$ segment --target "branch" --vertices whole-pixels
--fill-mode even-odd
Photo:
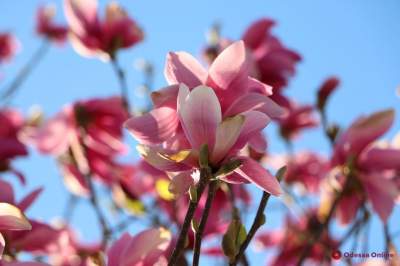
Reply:
[[[260,227],[263,223],[265,218],[264,213],[264,211],[267,205],[268,201],[270,197],[270,194],[264,191],[263,192],[262,197],[255,217],[252,225],[247,235],[245,240],[240,247],[239,251],[234,260],[234,261],[228,265],[233,266],[237,265],[240,260],[241,260],[244,253],[250,243],[256,232]]]
[[[217,181],[212,181],[209,185],[208,191],[208,195],[200,222],[198,229],[196,230],[194,247],[193,262],[192,266],[198,266],[199,264],[200,255],[202,238],[211,208],[215,195],[218,185]]]
[[[128,92],[128,87],[125,75],[125,73],[119,63],[116,56],[114,56],[111,61],[111,64],[116,75],[120,86],[120,91],[123,102],[124,107],[128,113],[129,115],[130,111],[130,106]]]
[[[189,205],[188,209],[177,240],[176,245],[168,262],[168,266],[172,266],[176,265],[183,249],[184,249],[187,235],[189,228],[199,201],[211,175],[211,172],[209,168],[200,168],[200,180],[197,186],[196,191],[196,199],[191,199]]]
[[[44,57],[50,46],[49,40],[45,39],[27,63],[23,67],[18,73],[17,75],[8,87],[2,93],[0,97],[1,101],[9,102],[18,90],[34,68],[39,64]]]

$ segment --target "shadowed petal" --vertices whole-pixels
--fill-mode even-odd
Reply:
[[[249,47],[253,49],[257,48],[263,41],[265,38],[267,32],[275,23],[273,20],[265,18],[261,18],[263,19],[258,20],[252,24],[251,25],[246,31],[243,35],[242,39],[245,43],[247,47]]]
[[[194,184],[194,180],[191,175],[191,171],[187,171],[177,175],[172,178],[170,184],[168,188],[169,192],[176,195],[182,195],[186,193],[189,190],[190,186]]]
[[[268,97],[264,95],[257,93],[253,92],[244,95],[237,99],[224,113],[224,117],[229,116],[235,115],[241,113],[252,110],[261,112],[267,115],[272,118],[277,118],[281,117],[285,115],[285,110],[272,100]]]
[[[156,144],[160,143],[172,137],[176,130],[178,126],[179,121],[175,110],[171,108],[167,107],[162,107],[153,110],[150,112],[141,116],[131,118],[123,124],[133,136],[140,142],[147,145]]]
[[[166,59],[166,64],[164,70],[164,74],[167,81],[169,85],[183,83],[192,88],[200,85],[204,83],[207,75],[206,71],[194,57],[188,53],[184,52],[169,52]]]
[[[242,166],[238,169],[235,170],[235,172],[256,185],[263,190],[273,195],[278,196],[282,193],[282,191],[279,183],[275,176],[272,175],[264,168],[257,162],[249,158],[245,157],[238,157],[238,159],[242,160]]]

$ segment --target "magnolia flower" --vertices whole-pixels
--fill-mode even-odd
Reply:
[[[222,178],[231,183],[253,182],[262,189],[275,195],[279,195],[281,191],[278,180],[254,160],[237,154],[253,135],[263,129],[269,123],[270,118],[262,112],[256,111],[249,111],[223,119],[219,100],[213,89],[203,85],[195,87],[191,92],[187,86],[182,84],[179,89],[177,104],[178,115],[184,134],[179,136],[189,143],[190,149],[175,151],[153,146],[139,145],[139,151],[146,161],[158,169],[170,172],[182,172],[173,179],[174,190],[185,192],[194,181],[191,169],[198,169],[197,158],[200,149],[203,144],[207,144],[209,151],[209,161],[211,166],[217,168],[230,160],[240,160],[242,164],[234,173]],[[162,133],[157,136],[158,132],[147,132],[149,128],[143,128],[144,125],[159,125],[161,130],[170,128],[172,123],[168,124],[169,119],[168,114],[169,110],[159,108],[142,117],[132,118],[126,122],[126,126],[137,140],[158,140],[162,138]],[[166,117],[165,121],[156,119]],[[156,110],[158,116],[152,116]],[[148,137],[143,134],[149,133]],[[140,129],[145,129],[144,133]]]
[[[274,231],[262,232],[257,235],[256,240],[256,247],[259,249],[277,249],[277,253],[267,265],[275,266],[296,265],[300,256],[313,232],[317,228],[318,222],[316,214],[314,210],[298,219],[293,219],[292,217],[288,217],[284,226],[284,229],[279,229]],[[323,235],[311,246],[306,265],[326,265],[324,263],[330,254],[332,250],[336,250],[338,243],[336,240],[325,231]]]
[[[277,155],[272,155],[268,157],[267,162],[276,169],[286,166],[286,171],[283,180],[288,184],[293,184],[300,185],[303,189],[304,193],[314,193],[319,192],[320,182],[325,178],[328,173],[330,169],[330,164],[328,160],[319,154],[307,151],[296,153],[296,154],[292,156]]]
[[[0,33],[0,64],[6,62],[10,61],[17,51],[19,46],[17,41],[15,37],[12,34],[8,33]]]
[[[123,234],[109,249],[107,253],[108,261],[107,266],[136,266],[167,265],[167,258],[165,253],[169,246],[171,241],[171,233],[165,229],[161,228],[157,229],[150,229],[143,231],[133,237],[127,233]]]
[[[210,155],[209,161],[212,167],[218,168],[230,160],[240,160],[242,165],[236,172],[223,178],[227,181],[233,183],[252,182],[275,195],[280,193],[280,187],[275,178],[255,161],[247,157],[238,156],[238,152],[254,137],[258,137],[261,131],[269,122],[271,117],[277,117],[283,114],[282,109],[266,96],[272,93],[270,87],[248,76],[248,63],[243,42],[239,41],[231,45],[222,52],[207,71],[190,55],[184,52],[172,53],[168,55],[165,71],[166,79],[171,86],[152,95],[156,108],[142,116],[132,118],[125,123],[126,127],[140,143],[139,152],[153,166],[161,170],[169,172],[182,172],[173,179],[173,189],[184,193],[196,179],[194,170],[198,169],[197,158],[201,146],[207,143]],[[165,148],[158,146],[162,143]]]
[[[361,205],[368,200],[383,222],[386,222],[393,209],[396,197],[399,195],[399,189],[395,182],[396,171],[400,171],[400,150],[392,148],[383,148],[375,147],[371,144],[388,130],[393,123],[394,115],[394,110],[388,110],[379,112],[366,117],[362,117],[357,120],[344,132],[340,136],[335,144],[334,153],[332,157],[332,165],[337,166],[332,174],[332,178],[327,180],[323,194],[320,212],[323,216],[335,194],[334,189],[341,189],[345,182],[346,178],[350,178],[350,184],[341,200],[340,200],[336,214],[342,224],[346,224],[352,221]],[[335,188],[331,187],[333,183]]]
[[[274,101],[275,101],[286,110],[286,115],[281,117],[277,119],[280,126],[280,132],[283,137],[287,139],[292,139],[298,136],[302,130],[312,128],[318,126],[319,122],[315,116],[315,107],[311,105],[307,105],[299,104],[284,96],[279,94],[274,96]]]
[[[126,12],[115,2],[110,3],[106,8],[105,17],[101,20],[97,14],[97,8],[98,4],[97,0],[64,0],[64,5],[65,13],[71,32],[71,42],[76,51],[83,56],[94,57],[100,57],[107,60],[113,58],[119,49],[131,47],[143,39],[143,33],[134,20],[130,18]]]
[[[265,17],[254,22],[244,33],[241,39],[243,40],[248,52],[250,55],[251,76],[273,87],[274,89],[274,93],[279,93],[283,87],[287,85],[289,78],[295,74],[295,65],[301,60],[301,56],[296,52],[285,47],[276,36],[271,33],[271,29],[276,23],[272,20]],[[232,42],[218,36],[212,36],[214,37],[211,43],[212,44],[203,51],[207,61],[211,63],[218,55],[224,49]]]
[[[17,230],[30,230],[31,226],[29,222],[22,212],[15,206],[8,203],[0,202],[0,231]],[[6,244],[2,234],[0,232],[0,259],[3,252],[4,248]]]
[[[37,14],[37,19],[36,32],[40,35],[53,41],[58,42],[64,42],[67,36],[68,29],[64,26],[55,24],[53,20],[56,13],[56,9],[54,5],[46,5],[48,6],[43,6],[38,9]]]
[[[93,99],[85,101],[80,101],[68,106],[64,107],[62,111],[37,128],[32,128],[26,131],[25,136],[26,140],[36,146],[40,152],[57,156],[63,156],[59,159],[62,163],[61,167],[64,172],[67,186],[75,193],[79,194],[86,193],[86,184],[83,175],[89,170],[103,181],[108,184],[112,183],[115,178],[115,173],[121,171],[123,166],[113,161],[116,156],[125,153],[127,149],[122,140],[123,135],[122,128],[122,124],[127,118],[127,114],[119,97],[111,97],[103,99]]]

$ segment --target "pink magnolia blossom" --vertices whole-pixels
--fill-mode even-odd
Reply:
[[[141,232],[134,236],[129,235],[128,233],[123,234],[109,249],[107,253],[108,261],[107,266],[136,266],[167,265],[167,254],[165,254],[171,242],[171,233],[165,229],[160,228],[158,229],[149,229]]]
[[[277,253],[267,265],[276,266],[296,265],[298,261],[299,257],[313,232],[318,226],[318,220],[314,210],[309,213],[299,218],[298,220],[291,217],[287,218],[283,229],[278,229],[274,231],[262,232],[257,235],[256,242],[257,249],[277,249]],[[313,244],[310,250],[306,265],[332,265],[330,264],[324,264],[330,255],[332,250],[336,250],[338,242],[325,231],[318,241]]]
[[[43,6],[38,8],[37,15],[37,20],[36,31],[39,35],[49,39],[50,40],[60,43],[64,42],[67,36],[68,30],[66,26],[60,25],[54,23],[54,17],[56,12],[55,6],[51,5]]]
[[[286,115],[277,119],[280,126],[280,131],[282,136],[287,139],[292,139],[298,136],[301,131],[305,129],[314,128],[318,126],[319,122],[315,115],[315,107],[311,105],[305,105],[299,104],[286,97],[282,95],[275,95],[274,100],[281,106],[286,109]]]
[[[399,194],[399,189],[396,185],[394,177],[397,176],[395,172],[400,170],[400,150],[392,148],[383,148],[375,147],[371,144],[389,129],[393,122],[394,116],[394,110],[387,110],[378,112],[366,117],[362,117],[357,120],[344,132],[341,135],[336,142],[332,159],[332,164],[339,167],[346,166],[351,168],[352,174],[346,178],[351,178],[351,184],[348,191],[339,203],[336,214],[342,224],[346,224],[352,221],[361,205],[367,200],[372,204],[372,207],[379,216],[382,221],[386,222],[394,207],[395,201]],[[334,193],[331,186],[326,185],[323,195],[321,208],[327,206],[332,199]],[[337,180],[337,186],[341,187],[344,183],[345,177],[346,167],[337,169],[332,177]]]
[[[7,33],[2,32],[4,33],[0,33],[0,64],[6,62],[10,61],[16,53],[18,49],[19,46],[17,41],[15,37],[11,34],[6,32]]]
[[[238,157],[238,152],[269,123],[271,117],[277,117],[283,114],[283,110],[266,96],[271,94],[270,87],[255,80],[248,76],[248,65],[244,45],[241,41],[232,44],[222,52],[210,67],[208,72],[190,55],[184,52],[172,53],[168,54],[165,72],[166,78],[171,86],[153,94],[153,98],[156,108],[142,116],[132,118],[125,123],[126,127],[138,141],[142,143],[139,147],[140,152],[145,159],[155,167],[161,170],[171,172],[181,172],[175,180],[184,187],[182,191],[186,190],[193,181],[191,169],[197,169],[197,155],[202,144],[207,144],[210,152],[210,162],[213,167],[219,166],[230,159],[237,159],[242,160],[243,166],[232,175],[225,178],[229,182],[252,182],[275,195],[280,193],[279,185],[275,178],[255,161],[246,157]],[[176,153],[180,153],[179,160],[172,159]],[[156,145],[163,143],[165,148]]]
[[[65,0],[64,3],[65,14],[71,30],[71,41],[76,51],[83,56],[95,57],[100,57],[104,59],[109,59],[114,57],[117,50],[130,47],[140,42],[143,38],[143,33],[134,20],[129,17],[125,10],[120,7],[115,1],[107,5],[104,18],[100,19],[97,14],[97,10],[98,4],[97,0]]]
[[[325,80],[318,90],[317,95],[317,106],[319,109],[323,109],[325,106],[327,101],[330,96],[336,89],[339,85],[340,81],[337,77],[329,77],[329,78]]]
[[[102,252],[102,245],[99,243],[82,243],[76,236],[74,232],[71,228],[65,226],[59,229],[54,229],[58,234],[53,238],[51,242],[47,244],[46,249],[46,253],[49,257],[49,262],[54,266],[85,266],[98,265],[94,262],[98,261],[103,260],[101,253]]]
[[[289,78],[295,74],[295,65],[301,60],[301,56],[294,51],[284,46],[277,37],[272,34],[271,30],[275,23],[273,20],[266,18],[262,18],[262,19],[255,21],[245,32],[242,37],[243,41],[245,42],[246,46],[251,52],[254,63],[254,71],[253,76],[263,82],[272,86],[277,94],[281,89],[287,85]]]
[[[296,153],[296,154],[292,156],[271,156],[267,159],[267,163],[278,169],[284,166],[288,167],[287,168],[283,180],[288,184],[294,184],[299,185],[303,187],[305,193],[315,193],[319,192],[320,184],[325,177],[328,173],[330,169],[330,164],[328,160],[322,156],[318,154],[312,152],[306,151]]]
[[[32,143],[43,153],[59,156],[63,155],[60,160],[62,163],[61,168],[64,173],[66,185],[73,191],[78,194],[85,193],[86,185],[83,174],[90,170],[95,176],[99,178],[105,183],[109,184],[114,181],[116,172],[123,171],[123,166],[114,161],[116,156],[125,153],[127,149],[122,140],[123,136],[122,125],[128,116],[119,97],[111,97],[103,99],[93,99],[85,101],[80,101],[66,107],[54,117],[45,122],[41,127],[30,129],[26,134],[27,141]]]

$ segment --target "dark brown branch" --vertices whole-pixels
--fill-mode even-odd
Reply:
[[[201,249],[201,244],[203,235],[208,218],[215,195],[218,185],[217,181],[212,181],[209,185],[207,198],[202,216],[200,222],[198,229],[196,230],[194,247],[193,262],[192,266],[198,266],[199,264],[200,255]]]
[[[189,228],[199,201],[201,197],[211,175],[211,172],[209,168],[202,168],[200,172],[200,180],[197,186],[196,191],[196,200],[190,200],[189,206],[184,219],[175,247],[171,255],[169,260],[168,265],[171,266],[177,265],[178,261],[185,246],[186,239]]]
[[[247,235],[245,240],[240,247],[239,251],[235,258],[233,262],[230,263],[230,266],[232,266],[237,265],[239,261],[241,261],[243,255],[248,246],[253,238],[257,231],[263,223],[264,219],[264,211],[267,205],[269,198],[270,198],[270,194],[264,191],[262,195],[258,209],[252,225]]]

